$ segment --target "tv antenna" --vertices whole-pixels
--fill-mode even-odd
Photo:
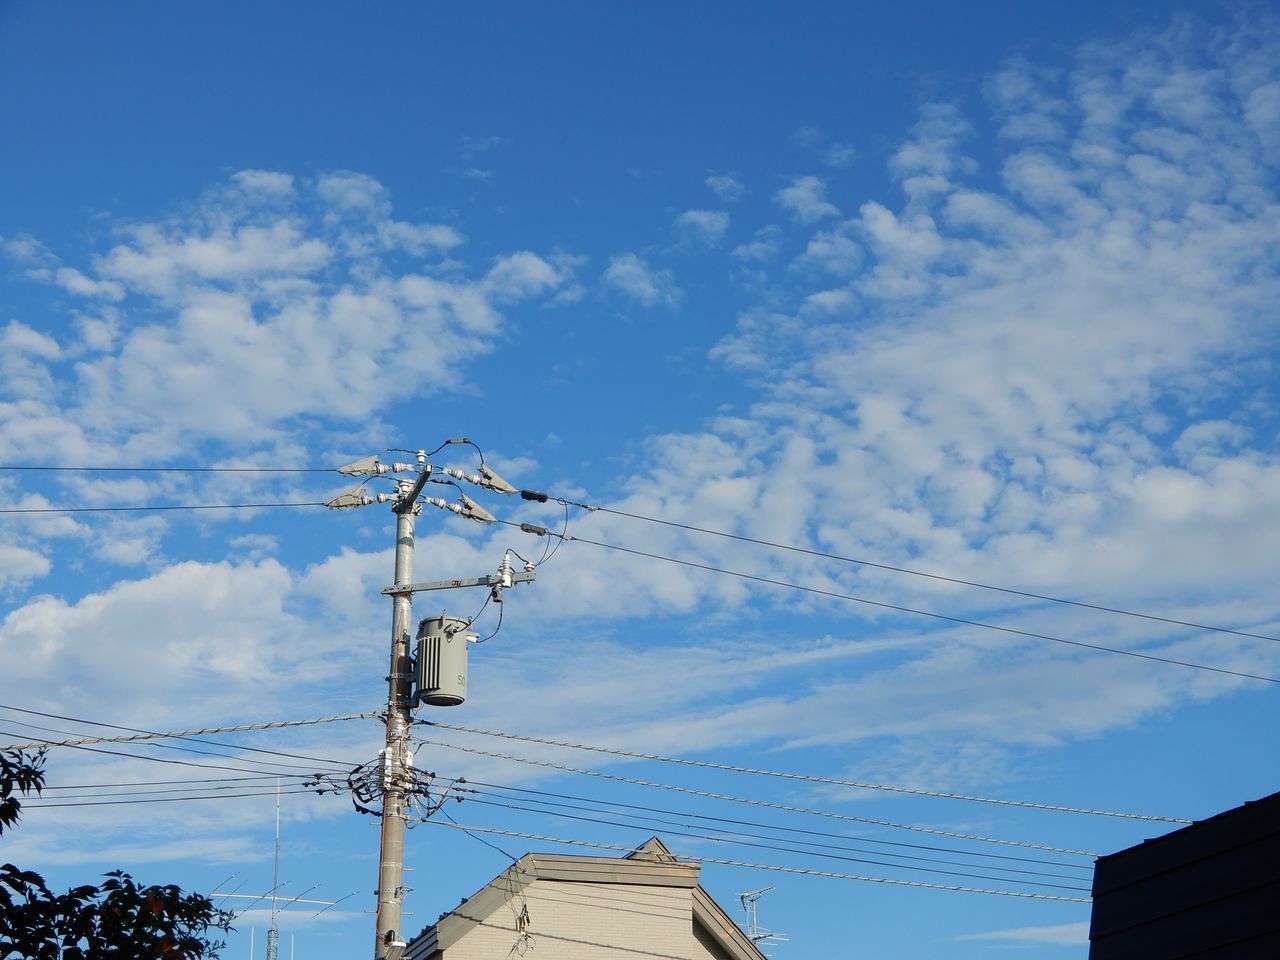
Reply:
[[[262,901],[270,899],[271,904],[270,923],[266,944],[266,960],[279,960],[279,914],[292,904],[321,905],[316,917],[353,896],[354,892],[336,901],[305,899],[306,894],[318,888],[317,884],[292,897],[280,897],[279,890],[289,882],[279,880],[281,840],[280,831],[280,803],[281,783],[278,777],[275,807],[275,836],[273,870],[273,885],[268,893],[259,895],[241,894],[234,891],[224,894],[215,891],[209,896],[220,900],[241,899],[252,901],[236,912],[236,916],[242,916]],[[251,928],[250,960],[254,960],[253,945],[253,932]],[[293,951],[291,938],[291,960]]]
[[[753,944],[766,956],[772,956],[763,950],[763,946],[788,941],[786,936],[761,927],[758,920],[758,901],[765,894],[774,890],[773,885],[758,890],[737,894],[747,919],[746,934]]]

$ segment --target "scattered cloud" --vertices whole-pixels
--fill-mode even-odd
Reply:
[[[728,173],[724,174],[711,174],[703,181],[723,203],[735,203],[741,200],[746,194],[746,186],[736,174]]]
[[[833,143],[823,148],[819,155],[823,163],[830,167],[841,169],[851,166],[860,154],[852,144],[842,143]]]
[[[775,202],[796,221],[802,223],[809,223],[839,214],[839,209],[825,198],[825,182],[816,176],[802,176],[794,180],[775,195]]]
[[[1029,944],[1068,945],[1080,945],[1089,943],[1089,922],[1084,922],[1044,926],[1015,928],[976,934],[962,935],[953,938],[960,941],[1010,941]]]
[[[665,268],[654,268],[636,254],[624,254],[611,257],[603,278],[605,284],[641,304],[647,306],[675,306],[680,300],[681,292],[675,282],[671,271]]]
[[[702,210],[686,210],[675,219],[675,227],[683,243],[687,245],[702,246],[715,246],[724,238],[729,226],[729,214],[720,211]]]
[[[322,410],[326,418],[362,420],[408,383],[448,385],[444,371],[487,350],[499,325],[498,307],[533,298],[550,298],[573,284],[571,258],[520,251],[498,257],[480,279],[467,279],[454,269],[445,280],[423,267],[394,266],[384,255],[398,252],[429,260],[457,246],[463,239],[451,226],[394,220],[389,192],[371,176],[347,172],[323,174],[299,190],[287,175],[255,170],[235,175],[186,213],[121,226],[119,241],[85,268],[50,268],[46,280],[87,301],[130,304],[79,316],[79,338],[57,346],[48,337],[12,323],[5,336],[15,349],[8,361],[26,407],[0,409],[6,455],[18,459],[79,458],[87,444],[140,463],[163,451],[172,456],[211,436],[243,447],[278,443],[294,421]]]
[[[731,255],[737,259],[746,262],[764,262],[774,259],[778,255],[783,235],[781,229],[773,225],[769,225],[756,230],[751,240],[737,246],[731,251]]]

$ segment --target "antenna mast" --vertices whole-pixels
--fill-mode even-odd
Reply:
[[[757,908],[758,900],[765,894],[772,891],[774,887],[770,886],[753,891],[738,894],[739,899],[747,918],[747,924],[746,935],[764,954],[763,945],[787,941],[787,937],[759,926]]]

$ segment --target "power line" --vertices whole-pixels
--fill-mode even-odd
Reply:
[[[1088,892],[1089,888],[1001,877],[927,867],[891,863],[863,858],[811,852],[762,842],[734,839],[667,829],[664,834],[697,840],[729,844],[773,851],[890,868],[900,870],[913,870],[949,876],[1016,883],[1032,886]],[[532,809],[515,805],[473,799],[469,802],[527,813],[534,813],[571,820],[630,829],[650,829],[631,824],[610,820]]]
[[[278,775],[282,776],[295,775],[286,771],[265,770],[258,768],[204,763],[112,750],[101,747],[87,746],[74,746],[69,749],[118,757],[131,760],[139,760],[147,762],[186,766],[209,770],[224,770],[237,773]],[[326,772],[340,774],[350,769],[350,765],[335,768]],[[239,759],[234,757],[224,757],[230,760]],[[248,760],[243,762],[253,763],[258,761]],[[226,756],[219,754],[210,754],[214,756]]]
[[[131,789],[101,794],[106,798],[157,796],[168,794],[182,794],[194,791],[212,793],[212,799],[226,791],[244,789],[250,785],[242,782],[246,779],[259,780],[275,780],[290,779],[302,782],[291,786],[311,787],[312,776],[301,774],[283,774],[274,776],[268,775],[252,778],[228,778],[224,781],[210,780],[172,781],[176,785],[170,788],[154,789]],[[64,786],[59,789],[81,791],[102,789],[96,785],[78,785],[74,786]],[[74,794],[66,794],[63,799],[68,801],[82,799]],[[123,784],[115,787],[128,787],[133,785]],[[42,793],[52,788],[44,787]],[[267,786],[258,782],[257,786]]]
[[[531,491],[520,492],[535,494],[525,499],[551,499],[567,508],[573,506],[592,512],[605,513],[702,534],[830,560],[1047,602],[1229,635],[1280,642],[1280,637],[1206,624],[1100,604],[1060,597],[904,567],[892,564],[791,545],[607,507],[538,494]],[[182,466],[162,467],[0,465],[0,471],[59,472],[179,473],[315,474],[339,472],[334,468],[238,467],[204,467]],[[41,510],[0,510],[0,513],[69,512],[132,510],[218,509],[276,506],[313,506],[321,503],[263,504],[81,508],[45,508]]]
[[[45,784],[42,788],[42,793],[65,790],[69,791],[161,786],[180,786],[196,787],[200,784],[217,784],[237,782],[272,780],[287,778],[307,779],[312,775],[299,773],[262,773],[257,775],[237,777],[223,777],[204,779],[190,779],[81,784]]]
[[[1100,853],[1007,839],[994,838],[872,818],[853,816],[834,812],[774,803],[757,799],[740,797],[574,767],[549,761],[504,754],[437,740],[420,740],[425,744],[445,747],[463,752],[627,784],[664,790],[704,798],[744,804],[780,811],[815,816],[847,822],[879,826],[957,839],[1093,858],[1100,857]]]
[[[918,616],[1034,639],[1038,639],[1108,653],[1271,683],[1280,683],[1280,678],[1260,675],[1129,650],[1048,635],[904,606],[718,567],[585,538],[555,533],[534,525],[498,520],[497,522],[543,536],[550,536],[624,553],[760,583]]]
[[[0,508],[0,514],[16,515],[21,514],[59,514],[82,513],[139,512],[238,509],[248,509],[325,506],[325,502],[315,501],[313,502],[285,502],[263,503],[171,505],[127,506],[103,507],[58,507],[36,508]]]
[[[1092,865],[1066,863],[1062,861],[1004,855],[946,847],[909,843],[798,828],[698,814],[589,798],[499,784],[491,784],[467,778],[464,783],[470,786],[488,787],[496,790],[551,797],[564,800],[575,800],[610,807],[618,807],[739,825],[746,825],[824,838],[846,840],[925,851],[1063,867],[1081,870],[1092,870]],[[895,854],[885,854],[892,856],[907,856]]]
[[[825,850],[835,850],[930,863],[998,870],[1003,872],[1081,881],[1083,877],[994,864],[984,864],[911,854],[865,849],[804,839],[779,838],[771,835],[731,829],[713,824],[725,824],[741,827],[755,827],[763,830],[820,837],[830,840],[855,840],[843,835],[812,831],[753,821],[746,821],[583,798],[567,797],[544,792],[497,786],[490,789],[475,789],[477,782],[468,780],[465,787],[454,785],[450,792],[516,801],[520,800],[501,791],[516,792],[535,795],[524,801],[549,807],[590,812],[654,823],[667,827],[701,828],[732,836],[747,837],[753,839],[784,840]],[[583,800],[583,805],[541,799],[542,796],[558,797],[562,800]],[[1052,864],[1072,869],[1093,871],[1090,865]],[[671,820],[663,817],[684,818],[710,822],[705,825]],[[512,807],[559,817],[559,813],[522,807]],[[644,815],[649,813],[665,815],[661,817]],[[810,853],[810,851],[789,850],[798,853]],[[980,852],[969,856],[985,857]],[[704,836],[697,839],[718,839]],[[634,809],[646,813],[631,813]],[[608,808],[626,808],[621,811]]]
[[[4,709],[64,721],[131,731],[133,735],[120,737],[86,738],[61,742],[48,741],[0,746],[0,750],[13,750],[85,745],[104,743],[121,743],[157,739],[190,739],[202,735],[307,726],[361,719],[376,719],[378,714],[367,713],[316,718],[311,719],[201,728],[190,730],[162,732],[148,731],[130,727],[54,714],[0,703],[0,709]],[[334,760],[309,757],[252,747],[215,743],[214,745],[255,752],[330,763],[342,763]]]
[[[491,731],[418,719],[413,723],[459,732],[571,749],[583,750],[617,756],[697,767],[861,789],[865,789],[1049,811],[1181,824],[1189,824],[1194,821],[1160,816],[1108,811],[1059,805],[958,794],[915,788],[871,783],[746,767],[709,761],[670,757],[591,745],[578,744],[551,739]]]
[[[1280,637],[1203,624],[1164,616],[1042,594],[944,575],[926,572],[880,562],[840,555],[692,525],[600,506],[593,506],[569,501],[567,505],[575,506],[594,512],[607,513],[694,532],[795,553],[991,591],[1047,602],[1077,607],[1124,616],[1242,637],[1280,642]]]
[[[1074,903],[1092,903],[1090,899],[1017,891],[994,890],[925,882],[845,874],[801,868],[758,864],[726,859],[673,854],[685,862],[723,865],[794,874],[922,888]],[[634,853],[633,848],[560,838],[436,820],[426,820],[427,824],[469,831],[473,831],[579,847]]]
[[[274,790],[233,794],[222,794],[211,796],[198,795],[178,797],[162,797],[143,799],[102,800],[88,801],[60,801],[51,803],[39,801],[23,801],[22,809],[65,808],[176,802],[231,799],[277,796]],[[314,793],[311,788],[282,790],[282,795],[297,795]]]
[[[215,750],[204,750],[193,747],[167,743],[147,742],[138,746],[148,748],[193,754],[231,760],[255,765],[250,772],[273,774],[280,774],[292,769],[302,769],[313,772],[319,764],[345,766],[341,761],[328,761],[315,758],[299,758],[316,760],[316,763],[300,764],[274,760],[263,760]],[[149,754],[104,751],[99,748],[83,745],[76,741],[66,742],[47,741],[42,743],[22,745],[17,749],[45,749],[51,746],[59,746],[82,751],[112,753],[119,756],[147,759]],[[233,751],[242,749],[232,745],[186,737],[188,742],[220,747]],[[5,722],[30,727],[37,726],[8,718]],[[259,749],[255,752],[288,756],[292,755]],[[11,730],[0,730],[5,736],[16,736]],[[256,748],[242,748],[247,751]],[[113,742],[109,737],[105,742]]]
[[[93,466],[0,465],[0,471],[59,472],[109,472],[132,473],[162,472],[185,473],[252,473],[259,474],[282,473],[334,473],[338,471],[334,468],[239,467],[206,467],[172,466],[167,467]]]

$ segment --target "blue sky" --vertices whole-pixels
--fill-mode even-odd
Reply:
[[[0,4],[0,366],[0,465],[332,467],[387,448],[427,448],[466,435],[517,485],[652,518],[1041,594],[1276,637],[1277,296],[1280,22],[1258,5],[1004,4],[395,5],[358,13],[341,4],[98,5]],[[1273,684],[944,622],[569,542],[509,597],[500,633],[473,651],[470,701],[434,718],[471,727],[837,779],[1179,818],[1199,818],[1276,790],[1280,769],[1265,733],[1279,720]],[[164,731],[365,712],[383,699],[392,516],[371,508],[5,516],[0,523],[0,704],[82,719]],[[722,902],[771,883],[760,918],[791,937],[775,956],[1086,956],[1087,906],[705,866],[702,882]],[[568,533],[677,559],[1019,630],[1271,677],[1280,676],[1277,643],[1069,607],[706,536],[608,513],[572,512]],[[274,811],[271,797],[32,809],[5,854],[65,884],[119,866],[149,881],[270,888]],[[682,768],[438,730],[432,739],[766,802],[1056,847],[1110,852],[1170,827]],[[368,947],[377,833],[339,796],[288,795],[284,800],[282,866],[289,896],[354,897],[323,915],[286,911],[299,958],[322,960]],[[348,485],[327,474],[3,473],[0,501],[11,508],[316,501]],[[895,842],[927,835],[657,792],[426,745],[418,764],[440,776]],[[426,824],[410,833],[412,931],[505,868],[505,857],[459,832]],[[509,546],[537,560],[543,542],[429,509],[418,524],[420,580],[488,573]],[[658,833],[465,802],[448,807],[461,823],[625,847]],[[380,733],[368,720],[222,739],[351,764],[373,757]],[[141,759],[57,750],[48,764],[52,786],[228,776]],[[939,883],[999,884],[663,834],[676,852]],[[103,729],[0,709],[5,742]],[[472,491],[496,515],[561,529],[563,512]],[[226,955],[243,957],[266,924],[260,909],[243,917]],[[432,596],[416,610],[474,614],[481,595]],[[454,445],[432,462],[474,470],[470,449]],[[547,842],[488,835],[516,855]]]

